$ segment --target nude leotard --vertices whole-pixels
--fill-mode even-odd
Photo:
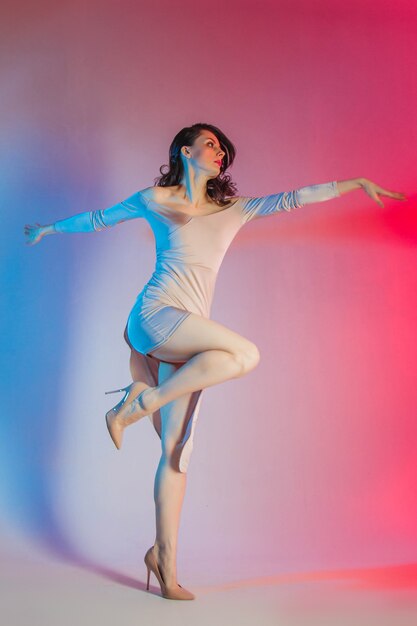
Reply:
[[[128,317],[124,335],[127,342],[140,355],[143,380],[153,386],[158,385],[158,364],[160,360],[150,355],[153,350],[162,345],[170,338],[181,323],[192,313],[209,318],[217,275],[226,251],[242,226],[253,219],[274,214],[282,210],[289,211],[307,204],[327,200],[340,195],[336,181],[260,197],[235,197],[229,199],[230,204],[214,213],[205,215],[191,216],[156,203],[151,197],[152,188],[139,191],[118,204],[107,209],[82,213],[55,223],[56,232],[98,231],[128,220],[141,217],[147,221],[154,233],[156,248],[156,263],[154,272],[138,296]],[[193,434],[199,411],[201,396],[200,390],[192,393],[187,415],[183,417],[186,423],[186,430],[182,439],[178,444],[178,470],[186,473],[193,444]],[[161,436],[161,418],[158,410],[150,418],[159,436]]]

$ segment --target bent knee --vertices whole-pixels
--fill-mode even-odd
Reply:
[[[241,375],[245,374],[252,370],[259,364],[260,360],[260,353],[258,348],[255,343],[250,343],[244,350],[239,352],[236,356],[241,368]]]

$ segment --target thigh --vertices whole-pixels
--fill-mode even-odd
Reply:
[[[195,355],[206,350],[223,350],[235,354],[252,354],[257,351],[256,345],[249,340],[223,325],[213,320],[191,313],[188,317],[184,319],[171,336],[164,344],[149,353],[165,361],[174,362],[186,362]]]

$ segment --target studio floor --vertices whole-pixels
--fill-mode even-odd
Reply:
[[[49,553],[34,542],[17,535],[1,538],[1,605],[2,623],[8,626],[94,626],[122,626],[154,624],[213,626],[233,625],[282,626],[415,626],[417,622],[417,564],[408,564],[353,570],[310,571],[252,577],[241,575],[227,576],[224,571],[216,578],[216,570],[199,566],[199,578],[179,580],[197,596],[194,601],[173,601],[162,598],[155,578],[151,575],[150,591],[146,591],[146,569],[140,560],[137,567],[125,566],[111,567],[78,559],[74,562]]]

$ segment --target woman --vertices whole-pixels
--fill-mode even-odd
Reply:
[[[24,226],[28,244],[36,244],[47,234],[99,231],[124,221],[140,217],[147,220],[155,235],[157,260],[154,273],[137,298],[128,318],[124,336],[131,349],[130,366],[133,382],[120,390],[125,392],[123,399],[106,414],[107,428],[116,447],[120,448],[125,427],[148,415],[161,439],[162,453],[155,479],[156,541],[144,556],[149,576],[152,570],[159,581],[163,597],[174,599],[194,599],[194,595],[176,583],[176,554],[179,523],[186,482],[186,475],[200,403],[200,394],[204,388],[247,374],[259,363],[259,351],[253,342],[209,318],[216,277],[225,253],[241,227],[252,219],[330,199],[360,187],[382,207],[378,194],[405,201],[405,194],[386,190],[365,178],[319,184],[261,197],[240,197],[235,195],[236,188],[226,171],[234,162],[235,147],[220,129],[210,124],[199,123],[182,129],[172,141],[169,153],[169,171],[156,180],[156,185],[138,191],[125,200],[107,209],[81,213],[46,226]]]

